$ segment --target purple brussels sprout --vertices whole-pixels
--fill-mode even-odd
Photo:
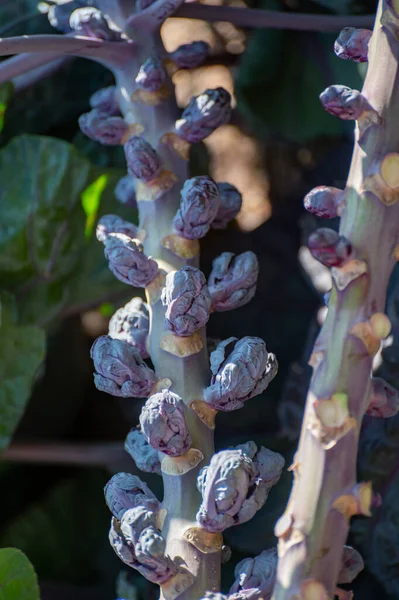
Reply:
[[[275,355],[267,351],[265,342],[257,337],[247,336],[238,341],[234,336],[219,343],[216,349],[212,353],[210,359],[212,376],[210,386],[205,389],[204,394],[205,401],[218,411],[229,411],[241,408],[245,402],[263,392],[277,373],[278,365]]]
[[[116,311],[110,320],[109,325],[109,335],[113,338],[123,340],[136,348],[139,352],[142,358],[148,358],[149,356],[146,347],[146,341],[150,324],[148,306],[141,298],[135,297],[123,307]]]
[[[128,434],[125,440],[124,449],[133,459],[139,469],[143,472],[161,474],[161,466],[158,453],[155,449],[150,446],[140,430],[138,429],[132,429]]]
[[[364,568],[364,562],[362,557],[359,552],[352,547],[345,544],[341,561],[341,568],[338,577],[338,584],[348,584],[352,582]]]
[[[141,66],[135,80],[138,86],[142,89],[152,92],[158,91],[165,83],[167,75],[161,60],[156,57],[149,57]]]
[[[259,268],[256,256],[251,250],[238,255],[228,252],[223,253],[213,261],[211,273],[208,282],[209,291],[212,301],[212,308],[216,311],[225,311],[240,307],[249,302],[255,296]]]
[[[241,209],[242,203],[242,196],[236,187],[229,183],[224,182],[220,183],[217,183],[220,199],[220,204],[215,218],[210,225],[214,229],[225,229],[230,221],[235,218]]]
[[[116,474],[109,480],[104,489],[105,499],[108,506],[113,515],[119,520],[127,510],[141,505],[145,505],[147,509],[156,512],[160,509],[160,504],[158,500],[146,484],[138,477],[129,473],[120,472]]]
[[[201,65],[209,55],[210,47],[208,43],[204,41],[194,41],[190,43],[181,45],[176,50],[169,54],[170,57],[180,69],[192,69]]]
[[[229,591],[233,596],[228,597],[239,600],[239,598],[250,600],[271,600],[277,572],[277,548],[271,548],[263,552],[254,558],[247,558],[242,560],[237,564],[234,572],[236,579]]]
[[[342,195],[342,190],[334,187],[318,186],[310,191],[304,198],[304,205],[305,209],[316,216],[330,219],[338,216],[338,209]]]
[[[111,116],[118,116],[121,114],[119,105],[116,98],[116,86],[112,85],[105,88],[100,89],[93,94],[90,98],[90,105],[92,109],[96,109],[102,113]]]
[[[371,390],[369,400],[369,404],[366,413],[367,414],[374,417],[385,418],[391,417],[395,415],[399,412],[399,391],[381,378],[375,377],[371,381]]]
[[[131,136],[124,146],[125,155],[129,172],[131,175],[144,182],[151,181],[159,173],[161,166],[161,161],[155,149],[142,136]]]
[[[231,95],[222,86],[214,89],[208,89],[198,96],[192,97],[189,104],[184,111],[180,120],[177,121],[175,126],[177,134],[189,143],[198,143],[208,136],[219,127],[225,124],[230,120],[231,114]]]
[[[320,95],[320,99],[324,109],[329,113],[343,120],[356,120],[363,114],[365,110],[370,110],[370,106],[367,101],[358,90],[354,90],[346,86],[340,85],[332,85],[325,89]]]
[[[138,230],[136,226],[116,215],[104,215],[98,222],[96,230],[96,237],[101,243],[105,244],[108,238],[111,234],[120,233],[132,238],[136,238]]]
[[[111,28],[107,17],[99,10],[93,7],[85,6],[87,7],[78,8],[72,12],[69,21],[70,28],[79,35],[87,37],[109,41],[117,41],[121,39],[121,33]]]
[[[157,276],[158,270],[158,265],[153,259],[149,258],[144,254],[142,245],[137,240],[133,240],[127,235],[120,233],[115,233],[108,236],[105,242],[105,248],[104,252],[105,256],[109,262],[109,267],[113,274],[122,282],[137,287],[146,287]]]
[[[128,126],[122,117],[118,116],[112,116],[97,109],[94,109],[89,112],[81,115],[78,120],[79,126],[82,132],[91,139],[105,145],[119,145],[122,143],[124,135],[127,133]]]
[[[340,267],[348,260],[352,253],[352,247],[349,241],[344,236],[340,236],[335,230],[328,228],[319,228],[309,236],[308,245],[310,251],[313,257],[327,267]]]
[[[191,445],[191,439],[184,415],[184,404],[180,397],[167,389],[163,389],[162,392],[154,394],[149,398],[143,407],[140,417],[140,423],[142,432],[147,441],[153,448],[162,452],[170,456],[180,456],[186,453]]]
[[[71,29],[69,22],[70,17],[73,11],[79,8],[87,6],[87,0],[73,0],[51,6],[50,6],[47,14],[50,25],[55,28],[64,33],[69,33]]]
[[[97,388],[112,395],[125,398],[132,397],[145,397],[149,396],[157,380],[155,373],[148,367],[139,354],[138,350],[124,341],[112,338],[109,336],[105,335],[99,337],[92,345],[90,354],[93,360],[95,369],[94,382]]]
[[[340,33],[334,45],[334,51],[337,56],[342,59],[349,60],[360,63],[367,62],[368,60],[368,47],[372,34],[372,30],[363,29],[359,29],[352,27],[345,27]]]
[[[177,336],[186,337],[190,336],[196,331],[205,325],[209,319],[211,304],[211,299],[204,275],[200,270],[190,266],[186,266],[177,271],[168,273],[165,286],[162,291],[161,301],[166,308],[165,318],[168,329]]]
[[[196,517],[198,524],[207,531],[216,533],[221,532],[230,527],[249,521],[264,504],[271,488],[276,484],[280,477],[284,464],[282,456],[263,447],[257,452],[257,446],[252,442],[255,452],[253,457],[245,453],[242,447],[219,452],[213,456],[209,465],[201,470],[197,480],[197,486],[202,496],[202,502]]]
[[[137,209],[136,192],[136,182],[135,178],[131,174],[127,174],[119,180],[114,190],[115,197],[120,203],[132,208]]]
[[[113,516],[109,537],[110,543],[118,557],[126,564],[136,569],[150,581],[159,584],[164,583],[177,572],[177,565],[165,553],[165,541],[156,526],[156,513],[142,505],[127,510],[123,515],[120,522]]]
[[[220,204],[220,198],[217,185],[212,178],[205,176],[198,176],[186,181],[181,191],[181,201],[180,206],[173,220],[173,225],[176,232],[181,236],[187,239],[198,239],[206,235],[212,222],[216,218]]]

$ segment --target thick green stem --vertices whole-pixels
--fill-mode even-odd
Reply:
[[[399,103],[398,42],[380,24],[381,15],[387,8],[385,1],[380,1],[369,54],[369,67],[362,93],[381,117],[380,123],[370,127],[360,146],[357,132],[353,157],[346,190],[346,207],[341,218],[340,233],[349,239],[356,251],[356,258],[366,262],[368,272],[356,278],[342,290],[334,282],[327,318],[316,342],[313,355],[314,372],[309,392],[298,451],[295,457],[295,478],[292,492],[285,514],[277,525],[276,532],[279,536],[279,557],[278,574],[273,600],[292,600],[302,598],[333,598],[339,570],[341,557],[349,526],[351,492],[356,483],[356,459],[359,430],[368,403],[373,352],[368,352],[363,342],[353,334],[353,327],[359,323],[367,323],[372,315],[384,311],[387,285],[395,259],[394,249],[398,241],[399,210],[397,184],[385,187],[381,182],[381,162],[388,153],[397,153],[399,149],[399,130],[395,125]],[[330,399],[335,394],[347,395],[349,415],[354,424],[341,438],[338,434],[332,444],[323,444],[315,431],[315,400]],[[319,585],[320,595],[306,596],[306,579],[315,580],[324,586],[325,591]]]
[[[165,327],[165,310],[161,302],[148,290],[148,296],[151,307],[151,321],[149,339],[150,355],[159,379],[167,378],[172,381],[171,389],[184,400],[186,407],[186,417],[194,448],[200,450],[204,457],[198,465],[182,475],[170,475],[163,472],[164,492],[163,507],[167,512],[162,531],[167,543],[166,551],[172,558],[181,557],[184,565],[194,576],[194,584],[178,596],[180,600],[196,600],[202,597],[206,590],[219,590],[221,557],[219,552],[204,554],[182,537],[186,529],[197,526],[195,517],[201,501],[200,495],[196,487],[196,480],[200,469],[209,462],[214,450],[213,431],[201,421],[189,406],[190,401],[202,399],[203,390],[209,383],[209,365],[206,344],[206,334],[204,329],[198,332],[203,344],[202,350],[184,358],[172,354],[160,348],[161,338],[168,333]],[[139,102],[131,102],[131,96],[136,91],[134,80],[141,63],[149,56],[158,53],[160,41],[148,37],[137,41],[137,61],[116,73],[121,107],[126,119],[132,123],[138,123],[144,127],[143,135],[156,149],[162,160],[165,169],[174,173],[179,179],[170,190],[157,200],[139,201],[140,227],[143,231],[145,253],[157,260],[165,271],[176,270],[187,264],[198,267],[199,256],[186,260],[166,249],[161,242],[166,235],[172,234],[172,220],[180,204],[180,190],[188,175],[187,162],[181,158],[177,152],[161,141],[162,136],[173,131],[178,112],[172,89],[170,97],[157,106],[148,106]]]

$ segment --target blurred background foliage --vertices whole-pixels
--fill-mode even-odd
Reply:
[[[77,117],[89,108],[88,98],[96,90],[112,83],[111,73],[93,62],[67,57],[45,78],[36,80],[31,72],[0,88],[0,374],[0,446],[4,459],[0,464],[0,548],[16,547],[25,552],[37,570],[43,600],[111,600],[117,595],[137,600],[156,598],[155,590],[133,572],[123,572],[107,541],[109,517],[101,489],[113,472],[137,469],[122,448],[127,431],[137,422],[142,401],[111,398],[93,388],[89,350],[94,338],[106,332],[109,316],[130,297],[130,292],[111,275],[93,231],[98,217],[112,212],[136,223],[137,213],[118,204],[112,193],[125,168],[122,148],[106,148],[83,137],[77,126]],[[321,90],[335,82],[359,88],[366,68],[337,59],[332,50],[334,34],[259,29],[250,32],[226,23],[211,24],[195,20],[168,19],[162,34],[168,50],[193,39],[206,39],[213,49],[209,65],[175,76],[177,100],[183,107],[191,95],[218,84],[234,90],[236,106],[232,121],[191,151],[191,174],[211,173],[218,181],[230,181],[243,191],[244,203],[240,217],[225,231],[213,232],[202,241],[202,270],[208,275],[214,257],[224,251],[254,250],[261,264],[257,297],[248,307],[211,317],[209,337],[218,340],[230,336],[259,335],[278,356],[281,371],[266,394],[252,401],[238,413],[219,415],[215,439],[219,449],[251,438],[283,453],[290,465],[298,435],[309,372],[306,362],[322,318],[322,295],[329,287],[329,274],[313,263],[303,246],[308,234],[321,223],[303,212],[302,198],[314,185],[344,186],[351,154],[352,126],[325,114],[318,100]],[[363,600],[399,598],[399,418],[364,421],[358,477],[372,479],[383,500],[371,519],[354,519],[350,539],[366,558],[366,569],[354,584],[355,597]],[[226,531],[225,540],[233,548],[233,559],[223,567],[225,588],[229,587],[235,562],[274,544],[273,527],[286,502],[292,478],[287,471],[262,511],[248,524]],[[270,10],[323,14],[373,14],[377,0],[249,0],[230,0],[230,4]],[[53,32],[33,0],[0,1],[0,36]],[[387,380],[399,387],[398,274],[394,271],[387,308],[394,325],[393,336],[376,366]],[[160,497],[162,488],[159,477],[142,475]]]

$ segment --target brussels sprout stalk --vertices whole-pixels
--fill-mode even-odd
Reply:
[[[333,286],[328,307],[328,315],[316,342],[310,362],[314,369],[309,391],[298,450],[294,459],[294,485],[286,510],[276,525],[279,559],[273,600],[295,600],[300,598],[331,599],[334,595],[351,516],[358,514],[369,515],[374,502],[370,482],[356,482],[356,457],[361,420],[368,408],[372,386],[371,372],[373,359],[379,348],[381,340],[389,335],[390,323],[384,313],[387,285],[397,255],[399,211],[398,149],[399,143],[398,132],[394,126],[399,98],[398,40],[392,33],[392,26],[399,27],[399,15],[394,8],[398,4],[387,0],[380,0],[374,29],[368,49],[368,73],[361,93],[366,109],[357,117],[354,151],[342,207],[339,235],[350,242],[353,251],[340,265],[332,268]],[[335,107],[341,101],[335,96]],[[322,94],[321,101],[329,95]]]

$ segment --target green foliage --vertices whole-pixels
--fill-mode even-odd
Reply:
[[[7,106],[8,102],[13,90],[13,86],[11,82],[7,82],[0,85],[0,133],[2,132],[4,125],[4,119]]]
[[[113,576],[106,573],[107,568],[112,568],[113,551],[109,547],[106,533],[109,526],[110,516],[101,491],[109,477],[108,473],[93,469],[85,469],[63,479],[53,486],[41,497],[8,523],[0,539],[0,545],[16,545],[30,556],[41,579],[50,579],[54,581],[72,581],[76,583],[98,582],[99,577]],[[114,564],[118,569],[120,565],[115,556]],[[101,565],[103,559],[107,564]]]
[[[24,135],[13,139],[0,153],[0,176],[3,183],[0,194],[0,287],[13,292],[17,298],[21,323],[46,325],[71,303],[77,311],[79,306],[96,305],[107,299],[109,293],[118,297],[127,287],[116,281],[107,266],[101,245],[94,236],[95,223],[98,217],[108,212],[120,214],[129,219],[136,216],[134,211],[118,206],[112,191],[123,172],[96,168],[83,158],[71,144],[54,138],[39,136]]]
[[[15,548],[4,548],[0,550],[0,588],[2,600],[40,600],[40,596],[36,573],[32,565],[24,554],[19,550]]]
[[[0,450],[6,448],[17,425],[22,415],[39,367],[44,358],[45,352],[45,338],[43,330],[35,326],[23,326],[18,324],[14,299],[6,293],[1,293],[0,298],[1,321],[0,328]]]

